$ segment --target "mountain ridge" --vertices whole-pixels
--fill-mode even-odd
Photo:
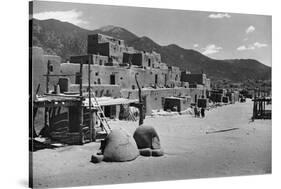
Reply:
[[[125,40],[126,45],[131,46],[138,50],[147,51],[154,51],[161,54],[162,61],[171,66],[178,66],[182,71],[187,70],[193,73],[199,73],[204,72],[213,80],[229,80],[235,82],[246,80],[271,80],[271,67],[267,66],[256,60],[252,59],[231,59],[219,60],[213,59],[193,49],[185,49],[175,44],[171,44],[164,46],[158,44],[148,37],[145,36],[139,37],[133,33],[121,27],[111,25],[105,26],[95,30],[88,30],[67,22],[63,22],[54,19],[42,20],[32,19],[30,22],[31,29],[32,34],[30,46],[38,46],[43,48],[46,53],[51,54],[56,54],[62,57],[63,60],[67,60],[70,56],[77,55],[86,54],[87,42],[87,36],[90,34],[99,33]]]

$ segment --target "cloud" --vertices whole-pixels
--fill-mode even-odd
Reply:
[[[245,34],[247,34],[251,33],[255,31],[255,27],[251,25],[251,26],[248,27],[245,32],[247,33]]]
[[[214,13],[212,14],[211,14],[207,17],[214,19],[231,18],[230,17],[232,16],[227,13],[215,13],[217,14]]]
[[[69,22],[76,25],[86,25],[89,23],[81,18],[83,16],[83,12],[72,9],[74,10],[64,11],[56,11],[42,12],[34,14],[33,17],[40,20],[51,19],[56,19],[65,22]]]
[[[199,47],[199,44],[193,44],[194,49],[195,48]]]
[[[247,50],[247,47],[244,45],[237,47],[238,52],[239,51],[242,51]]]
[[[254,45],[255,47],[260,48],[267,47],[268,45],[264,43],[255,42]]]
[[[236,48],[238,49],[236,50],[241,51],[249,50],[253,50],[256,48],[252,45],[248,45],[248,46],[243,45]]]
[[[217,53],[224,48],[217,46],[214,44],[210,44],[208,45],[204,48],[202,49],[204,50],[203,53],[205,55],[213,54]]]
[[[261,48],[267,47],[268,45],[264,43],[254,42],[256,43],[251,44],[247,46],[243,45],[238,47],[237,48],[238,51],[253,50]]]

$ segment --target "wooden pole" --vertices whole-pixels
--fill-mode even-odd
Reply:
[[[81,99],[83,95],[82,90],[82,84],[83,70],[83,62],[81,61],[83,61],[81,58],[80,67],[79,80],[80,80],[79,83],[79,89],[80,97]]]
[[[49,91],[49,80],[50,70],[50,66],[51,64],[49,59],[47,65],[46,81],[46,92],[48,95]],[[47,108],[45,106],[44,115],[44,126],[45,128],[49,127],[49,116]]]
[[[90,64],[91,58],[89,55],[88,64],[88,92],[89,108],[89,121],[90,137],[90,142],[95,141],[95,130],[94,130],[92,122],[93,122],[93,119],[91,105],[92,107],[91,98],[91,69]]]
[[[49,93],[49,82],[50,68],[50,63],[51,65],[50,60],[48,60],[47,67],[46,81],[46,93]]]
[[[81,58],[80,67],[80,75],[79,80],[80,78],[79,84],[80,88],[79,86],[80,100],[80,108],[79,106],[80,110],[80,130],[79,128],[81,143],[82,145],[84,142],[84,136],[82,131],[83,125],[83,109],[82,105],[83,101],[82,84],[83,70],[83,62]]]
[[[144,117],[143,113],[144,115],[143,108],[144,104],[143,103],[141,92],[141,87],[139,85],[137,78],[137,74],[136,72],[135,77],[136,83],[138,88],[139,104],[139,115],[140,113],[139,118],[139,126],[143,124]]]

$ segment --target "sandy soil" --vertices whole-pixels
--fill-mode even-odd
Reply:
[[[71,146],[59,148],[54,150],[50,149],[41,150],[33,153],[34,177],[34,187],[58,187],[86,185],[111,184],[131,182],[154,181],[199,178],[210,177],[233,176],[255,174],[262,174],[271,173],[271,120],[256,120],[252,123],[250,119],[252,112],[252,102],[248,101],[245,103],[238,103],[221,107],[207,111],[205,119],[199,118],[195,118],[190,115],[172,116],[148,118],[145,120],[145,124],[154,126],[160,136],[161,144],[166,154],[161,157],[138,157],[135,161],[120,163],[109,163],[103,162],[99,164],[94,164],[90,162],[91,155],[95,153],[99,147],[99,143],[92,143],[81,146]],[[112,121],[111,123],[112,127],[116,127],[121,126],[132,134],[137,126],[138,122]],[[229,128],[237,128],[238,129],[225,132],[211,133],[206,133]]]

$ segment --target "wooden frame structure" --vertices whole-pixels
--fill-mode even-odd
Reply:
[[[39,108],[44,108],[44,127],[40,132],[42,136],[48,137],[57,142],[68,144],[82,144],[100,139],[104,139],[111,131],[111,130],[101,106],[128,104],[134,104],[137,100],[121,98],[100,98],[97,100],[94,93],[91,92],[91,68],[88,60],[88,91],[83,93],[82,88],[83,62],[80,63],[79,84],[79,93],[59,93],[58,89],[54,94],[49,92],[49,77],[59,77],[62,75],[51,75],[49,69],[49,64],[47,65],[46,84],[46,93],[42,96],[36,97],[33,101],[33,121]],[[32,129],[33,133],[32,138],[36,136],[35,134],[34,125],[32,125]],[[67,76],[66,74],[61,76]]]
[[[44,130],[45,135],[55,140],[68,144],[82,144],[88,142],[95,141],[96,139],[95,119],[97,111],[97,108],[92,108],[91,99],[90,67],[90,60],[87,61],[89,70],[88,74],[89,94],[88,93],[89,103],[87,108],[82,104],[85,99],[82,90],[83,63],[82,60],[80,64],[79,83],[80,84],[79,91],[79,95],[73,95],[51,94],[49,92],[49,85],[50,77],[54,77],[67,76],[65,75],[54,75],[50,74],[50,62],[47,63],[47,67],[46,80],[46,94],[38,98],[33,101],[33,121],[39,108],[44,108]],[[61,112],[62,109],[67,109],[67,112]],[[34,128],[34,125],[31,126]]]
[[[265,90],[262,91],[261,89],[256,89],[255,92],[253,102],[253,113],[252,120],[257,119],[271,119],[272,115],[272,110],[270,109],[266,109],[266,105],[273,103],[271,97],[266,97]]]
[[[271,119],[271,114],[272,114],[271,110],[267,109],[266,108],[266,104],[272,103],[271,102],[271,98],[261,97],[257,98],[257,96],[254,100],[253,98],[253,114],[252,118],[253,120],[256,119]]]

